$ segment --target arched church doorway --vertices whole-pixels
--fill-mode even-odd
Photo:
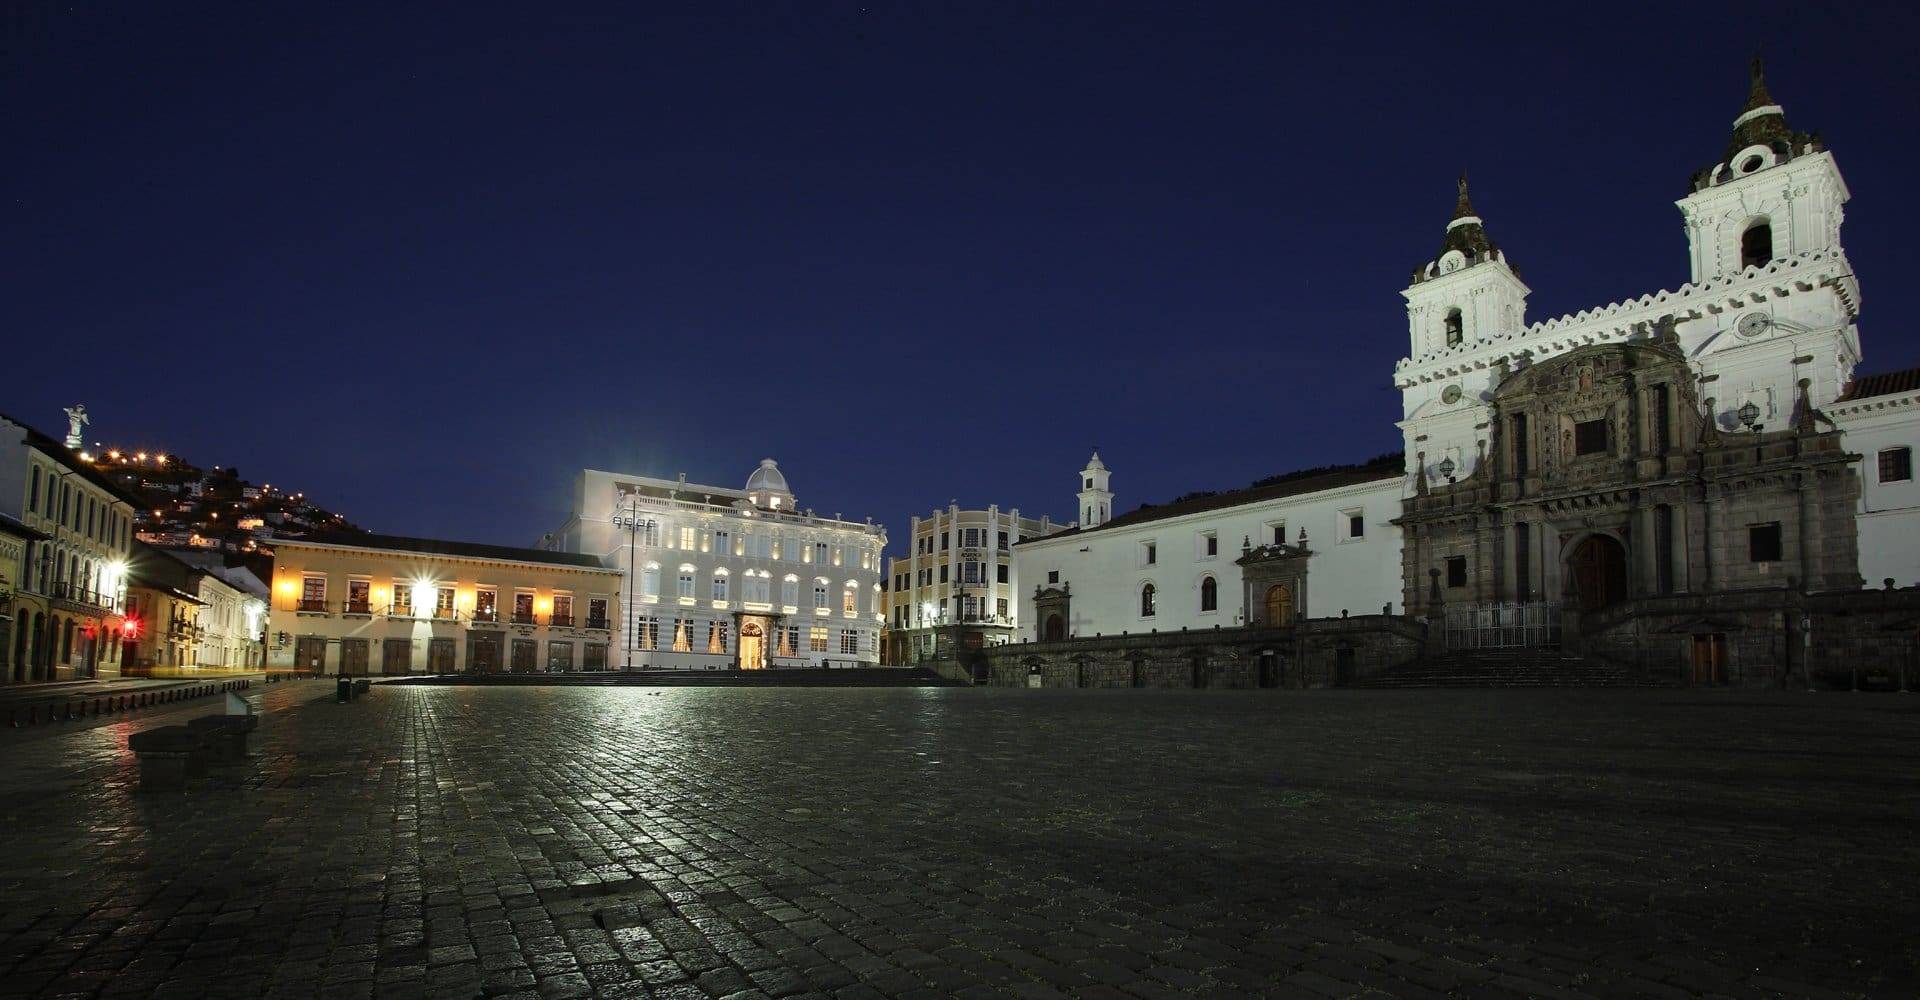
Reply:
[[[1265,601],[1266,623],[1271,626],[1290,626],[1293,621],[1293,599],[1290,589],[1284,585],[1274,585],[1267,590]]]
[[[1574,587],[1576,607],[1583,612],[1603,608],[1627,598],[1627,563],[1625,549],[1619,541],[1609,536],[1596,534],[1583,539],[1569,555],[1568,564]]]
[[[1064,619],[1060,614],[1052,614],[1047,617],[1044,623],[1042,633],[1043,641],[1061,641],[1066,637]]]

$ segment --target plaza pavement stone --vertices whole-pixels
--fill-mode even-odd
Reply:
[[[219,769],[184,793],[139,794],[127,733],[180,718],[159,714],[67,733],[0,732],[0,995],[133,997],[813,997],[1534,996],[1915,996],[1920,962],[1920,698],[1697,691],[1166,692],[963,689],[379,688],[353,705],[332,704],[330,685],[291,682],[252,692],[266,713],[245,765]]]

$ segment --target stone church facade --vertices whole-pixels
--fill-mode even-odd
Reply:
[[[1405,456],[1326,510],[1269,511],[1219,537],[1241,542],[1218,618],[1156,629],[1165,581],[1147,579],[1183,506],[1110,515],[1106,478],[1082,481],[1083,526],[1019,552],[1049,584],[1033,597],[1066,626],[996,653],[989,673],[999,683],[1246,686],[1361,682],[1416,658],[1492,648],[1557,647],[1635,669],[1650,679],[1707,684],[1861,683],[1906,684],[1920,646],[1920,496],[1910,452],[1920,432],[1920,371],[1860,376],[1859,287],[1840,238],[1848,187],[1819,137],[1792,129],[1755,63],[1746,100],[1716,161],[1694,173],[1678,202],[1691,274],[1677,287],[1534,323],[1525,316],[1530,290],[1473,205],[1464,175],[1437,253],[1416,267],[1405,291],[1410,351],[1395,366]],[[1397,587],[1352,558],[1360,538],[1390,540],[1397,556]],[[1347,515],[1379,506],[1396,510],[1379,528]],[[1863,590],[1862,565],[1881,589]]]

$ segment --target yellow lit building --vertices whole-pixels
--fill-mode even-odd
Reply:
[[[550,672],[609,669],[609,648],[615,648],[621,574],[593,556],[469,543],[363,534],[277,540],[267,632],[267,669],[316,673],[379,674],[486,672]]]

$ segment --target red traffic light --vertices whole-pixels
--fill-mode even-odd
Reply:
[[[121,629],[125,636],[130,638],[138,636],[140,627],[140,623],[138,619],[129,618],[123,621]]]

